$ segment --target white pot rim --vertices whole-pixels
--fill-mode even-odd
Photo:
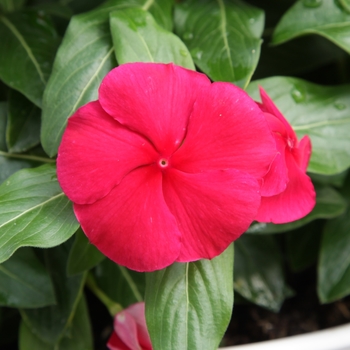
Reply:
[[[284,338],[254,343],[220,348],[220,349],[225,350],[296,350],[350,350],[350,323],[347,324],[322,330],[304,334],[292,336]]]

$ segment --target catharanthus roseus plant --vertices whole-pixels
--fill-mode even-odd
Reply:
[[[99,91],[99,99],[82,107],[69,119],[58,153],[58,180],[64,192],[74,203],[74,210],[83,230],[93,244],[113,261],[138,271],[149,271],[161,269],[175,262],[189,262],[204,258],[213,258],[221,253],[247,229],[256,216],[260,205],[260,184],[277,152],[263,112],[243,90],[229,83],[212,83],[205,75],[170,64],[133,63],[122,65],[112,71],[103,79]]]

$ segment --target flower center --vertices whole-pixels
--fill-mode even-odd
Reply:
[[[161,169],[162,167],[163,169],[168,167],[169,163],[167,159],[163,158],[161,158],[158,162],[158,163]]]

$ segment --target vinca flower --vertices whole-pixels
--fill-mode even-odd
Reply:
[[[64,192],[74,204],[74,212],[90,242],[109,258],[119,264],[138,271],[151,271],[163,268],[175,262],[189,262],[204,258],[211,259],[222,252],[247,229],[257,214],[260,203],[260,185],[276,154],[275,142],[267,124],[264,114],[259,107],[244,91],[230,83],[212,83],[205,75],[171,64],[133,63],[122,65],[111,71],[101,82],[98,99],[83,106],[69,119],[58,153],[58,180]]]
[[[265,115],[276,142],[276,147],[279,152],[273,162],[269,171],[265,177],[261,192],[262,197],[261,204],[256,220],[262,222],[285,223],[297,220],[308,214],[313,208],[315,204],[315,190],[310,178],[306,173],[307,168],[311,154],[311,143],[309,138],[306,134],[299,142],[296,134],[289,123],[284,117],[264,90],[260,87],[260,92],[262,103],[258,104]]]
[[[109,350],[152,350],[152,346],[146,325],[145,314],[145,305],[143,301],[132,305],[117,314],[114,319],[114,330],[108,341],[107,346]]]

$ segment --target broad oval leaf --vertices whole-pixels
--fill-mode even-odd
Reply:
[[[242,235],[235,243],[235,262],[234,285],[234,289],[246,299],[256,304],[277,312],[280,308],[285,298],[290,295],[291,291],[287,286],[285,280],[284,275],[282,258],[278,247],[272,236],[264,236]]]
[[[169,63],[171,62],[189,69],[194,69],[194,65],[191,56],[183,42],[175,35],[159,26],[154,19],[151,14],[145,11],[141,8],[130,8],[113,12],[110,15],[110,19],[111,31],[117,60],[119,64],[130,62],[148,62]]]
[[[3,54],[0,55],[0,79],[6,84],[12,88],[19,91],[40,108],[42,100],[42,95],[47,81],[51,71],[52,64],[60,39],[48,17],[35,11],[28,11],[16,13],[6,16],[0,15],[0,50]]]
[[[70,328],[77,308],[78,303],[81,297],[86,275],[82,274],[70,277],[66,277],[66,265],[71,243],[72,242],[68,241],[60,246],[44,251],[44,257],[47,268],[51,276],[54,286],[57,304],[37,309],[20,309],[22,318],[31,331],[44,342],[54,345],[57,345],[62,338]]]
[[[55,298],[50,277],[48,273],[40,261],[36,256],[32,248],[22,248],[15,253],[10,259],[0,265],[0,305],[9,307],[26,308],[31,308],[47,306],[55,303]]]
[[[13,90],[12,89],[8,103],[8,118],[6,130],[7,142],[7,146],[10,153],[21,153],[39,144],[40,140],[41,110],[21,94]]]
[[[94,271],[95,281],[98,287],[112,300],[125,307],[137,302],[144,301],[145,285],[145,274],[130,270],[122,266],[116,264],[109,259],[105,259],[102,263],[97,266]]]
[[[67,271],[68,275],[74,275],[88,270],[95,266],[106,258],[95,246],[91,244],[86,236],[80,228],[75,235],[75,240],[70,251],[67,266]]]
[[[260,223],[255,222],[250,227],[247,232],[257,234],[267,234],[284,232],[292,230],[302,226],[314,220],[319,219],[331,219],[336,217],[342,214],[346,210],[347,204],[343,197],[335,190],[330,187],[316,187],[316,204],[312,212],[303,218],[299,220],[290,223],[284,224]]]
[[[309,135],[312,142],[312,154],[308,169],[311,172],[323,174],[335,174],[341,172],[350,166],[350,85],[335,86],[333,87],[316,85],[297,78],[279,77],[273,77],[252,82],[246,91],[256,100],[260,100],[258,89],[259,84],[264,88],[290,123],[300,138],[305,135]]]
[[[233,300],[233,244],[224,253],[210,261],[204,260],[188,263],[176,263],[165,269],[146,274],[146,316],[147,324],[154,350],[211,350],[216,349],[227,327],[231,316]]]
[[[33,169],[25,169],[16,173],[6,180],[0,187],[0,263],[9,258],[17,249],[23,246],[32,246],[45,248],[56,246],[67,240],[76,231],[79,226],[76,220],[73,212],[71,203],[61,190],[56,179],[56,170],[54,165],[46,165]]]
[[[264,12],[239,0],[228,1],[220,0],[214,1],[210,0],[200,1],[193,0],[175,6],[175,29],[189,49],[196,65],[214,81],[228,81],[244,88],[249,82],[258,62],[260,53],[261,39],[264,23]]]
[[[278,24],[273,35],[272,43],[279,44],[296,37],[307,34],[317,34],[326,38],[350,53],[350,14],[349,9],[342,5],[343,0],[339,1],[332,1],[328,0],[324,1],[319,1],[315,4],[319,5],[312,7],[305,5],[306,1],[299,0],[287,11]]]

